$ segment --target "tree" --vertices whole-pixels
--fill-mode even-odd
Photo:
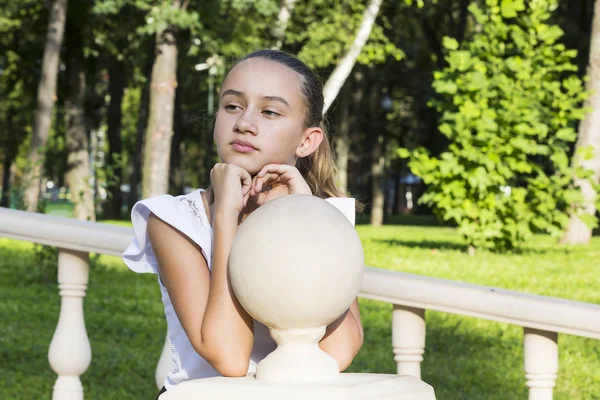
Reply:
[[[432,206],[436,215],[447,221],[455,221],[472,250],[479,247],[500,250],[511,249],[530,237],[534,229],[559,236],[568,219],[569,205],[582,194],[573,186],[574,169],[569,167],[568,152],[576,137],[574,125],[584,114],[581,104],[587,95],[579,78],[573,72],[577,69],[571,62],[576,54],[557,41],[563,33],[560,27],[546,23],[556,5],[555,1],[540,1],[526,5],[522,0],[488,0],[485,12],[474,4],[469,8],[482,29],[461,50],[456,40],[447,37],[443,43],[450,52],[446,60],[449,66],[435,73],[434,87],[439,97],[434,103],[441,114],[440,132],[450,140],[449,148],[438,157],[432,156],[422,148],[411,153],[404,149],[400,151],[401,156],[411,158],[409,166],[429,186],[421,201]]]
[[[85,120],[86,76],[83,39],[85,22],[87,21],[88,11],[87,5],[80,0],[73,0],[69,8],[66,26],[66,63],[67,77],[66,82],[67,88],[65,100],[65,125],[66,129],[67,161],[66,181],[70,187],[71,201],[74,205],[73,216],[78,219],[95,221],[95,210],[91,187],[87,128]]]
[[[600,179],[600,0],[596,0],[592,30],[588,71],[587,69],[588,80],[586,88],[591,94],[584,106],[590,110],[580,124],[576,147],[577,151],[574,157],[574,167],[580,166],[590,171],[590,176],[576,178],[575,182],[584,194],[583,213],[580,217],[576,214],[571,215],[566,231],[561,242],[571,244],[588,244],[591,238],[593,227],[597,226],[596,212],[598,207],[597,203],[599,199],[597,186]],[[586,148],[592,151],[588,158],[583,157]]]
[[[281,0],[281,4],[276,24],[272,30],[272,34],[274,38],[274,42],[273,49],[281,49],[283,42],[285,38],[285,34],[287,29],[291,14],[297,1],[298,0]]]
[[[359,55],[370,35],[382,2],[382,0],[371,0],[365,10],[360,27],[351,46],[329,77],[323,88],[325,102],[323,112],[325,114],[337,96],[346,79],[350,74]]]
[[[108,92],[110,96],[110,101],[107,108],[107,136],[109,144],[108,158],[107,162],[111,172],[111,177],[107,183],[107,188],[110,196],[105,206],[105,211],[104,216],[107,218],[121,218],[121,213],[122,197],[121,193],[122,173],[122,105],[124,94],[127,84],[127,65],[120,59],[119,55],[110,55],[108,62],[109,79]]]
[[[178,51],[176,32],[177,28],[191,27],[197,24],[198,19],[197,14],[186,13],[187,2],[179,0],[170,1],[163,2],[160,10],[154,11],[153,17],[154,21],[158,21],[156,27],[156,42],[155,59],[152,72],[149,115],[144,150],[142,186],[142,197],[149,197],[167,193],[169,181],[169,162],[171,143],[173,132],[173,121],[175,97],[175,92],[177,85],[177,55]]]
[[[65,24],[67,5],[67,0],[53,0],[51,4],[46,40],[37,97],[37,106],[35,116],[35,122],[28,157],[30,168],[25,180],[26,187],[24,196],[28,211],[33,211],[37,210],[41,187],[42,167],[42,161],[41,152],[47,143],[52,117],[52,111],[56,95],[56,84]]]
[[[31,62],[40,58],[44,45],[44,35],[47,23],[44,6],[36,0],[24,0],[19,2],[1,1],[0,7],[3,11],[0,17],[0,46],[3,50],[0,54],[0,103],[0,155],[3,159],[2,166],[2,196],[0,206],[22,207],[21,167],[24,163],[25,155],[23,150],[31,133],[33,122],[33,114],[22,111],[34,109],[36,89],[39,83],[39,62]]]
[[[127,203],[133,205],[138,199],[138,186],[141,180],[141,157],[144,135],[148,118],[148,90],[152,66],[155,56],[155,44],[153,38],[152,29],[148,30],[148,26],[153,26],[151,18],[148,14],[152,4],[148,2],[116,2],[112,0],[100,0],[95,2],[93,12],[93,34],[95,38],[93,51],[97,58],[100,69],[108,79],[108,85],[105,89],[109,99],[106,105],[106,136],[108,140],[107,167],[108,175],[105,183],[108,197],[103,206],[104,218],[121,218],[121,209],[123,205],[122,186],[128,179],[130,184],[130,195]],[[141,99],[130,95],[131,100],[136,99],[137,108],[133,113],[123,114],[123,109],[130,104],[124,104],[127,90],[134,91],[143,86]],[[138,119],[137,128],[125,122],[134,120],[136,113]],[[130,175],[129,180],[125,175],[128,171]]]
[[[336,2],[316,1],[305,4],[300,3],[296,6],[293,23],[288,30],[285,44],[293,48],[299,44],[298,57],[311,67],[324,72],[324,77],[331,71],[324,86],[325,104],[325,112],[327,112],[343,86],[348,83],[347,79],[356,64],[373,66],[385,62],[388,58],[398,60],[403,59],[404,53],[388,39],[384,32],[384,26],[388,25],[388,18],[382,14],[377,20],[378,11],[383,1],[370,1],[366,7],[362,1],[345,0]],[[356,115],[353,111],[349,124],[341,120],[334,136],[340,188],[346,191],[349,159],[352,151],[350,138],[358,127]],[[352,95],[350,99],[340,99],[341,112],[340,118],[345,118],[348,107],[357,110],[362,109],[359,105],[362,101],[362,89],[359,96]]]

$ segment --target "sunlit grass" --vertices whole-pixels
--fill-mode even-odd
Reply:
[[[453,229],[434,227],[388,226],[377,229],[358,225],[358,231],[363,241],[367,264],[372,266],[589,302],[600,304],[600,238],[594,238],[590,245],[570,248],[558,246],[552,238],[538,236],[520,253],[501,255],[481,252],[475,257],[466,256],[464,245]],[[123,265],[119,258],[106,256],[91,256],[90,286],[84,303],[86,324],[93,352],[92,364],[82,378],[87,399],[151,399],[156,394],[154,371],[163,343],[166,326],[155,276],[133,274]],[[47,363],[47,350],[57,321],[60,301],[56,283],[56,266],[35,260],[34,245],[0,238],[0,317],[3,322],[0,337],[0,398],[21,399],[50,399],[55,376]],[[522,364],[522,328],[483,320],[427,311],[427,344],[422,367],[424,380],[434,386],[438,399],[487,399],[502,400],[525,399],[527,395]],[[559,337],[560,369],[554,398],[560,400],[600,400],[600,341],[565,335]],[[395,373],[391,342],[391,305],[361,299],[361,309],[366,338],[363,348],[349,370],[353,371]]]

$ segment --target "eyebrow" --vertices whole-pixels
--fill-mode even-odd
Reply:
[[[291,108],[291,107],[287,101],[283,98],[278,96],[264,96],[263,99],[266,100],[270,101],[274,101],[282,103],[286,106]],[[244,93],[233,89],[229,89],[225,91],[224,91],[220,98],[222,98],[227,95],[231,95],[243,98],[245,98],[245,97]]]

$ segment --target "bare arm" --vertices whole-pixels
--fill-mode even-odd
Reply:
[[[226,265],[231,245],[237,226],[227,227],[215,226],[215,247],[213,251],[213,269],[212,276],[199,247],[184,235],[152,214],[148,222],[148,235],[158,262],[161,278],[168,292],[179,320],[194,349],[224,376],[242,376],[246,374],[253,341],[252,325],[250,317],[241,308],[233,296],[228,282]]]
[[[355,299],[348,311],[335,321],[328,326],[325,334],[319,345],[321,349],[327,353],[337,361],[341,372],[349,367],[362,345],[364,337],[358,301]]]

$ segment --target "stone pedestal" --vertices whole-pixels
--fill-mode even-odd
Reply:
[[[215,377],[184,382],[160,396],[160,400],[414,400],[435,400],[433,388],[415,377],[377,374],[340,374],[337,362],[317,346],[328,326],[348,310],[360,290],[364,269],[364,257],[361,242],[352,224],[353,220],[324,200],[311,196],[290,195],[268,202],[253,213],[240,225],[231,249],[229,261],[229,274],[236,297],[251,317],[267,326],[278,347],[257,365],[256,373],[242,378]]]
[[[228,378],[220,377],[195,380],[182,383],[160,396],[159,400],[308,400],[435,400],[433,388],[415,377],[379,374],[361,374],[345,373],[329,383],[279,384],[269,383],[258,380],[252,375],[241,378]]]

